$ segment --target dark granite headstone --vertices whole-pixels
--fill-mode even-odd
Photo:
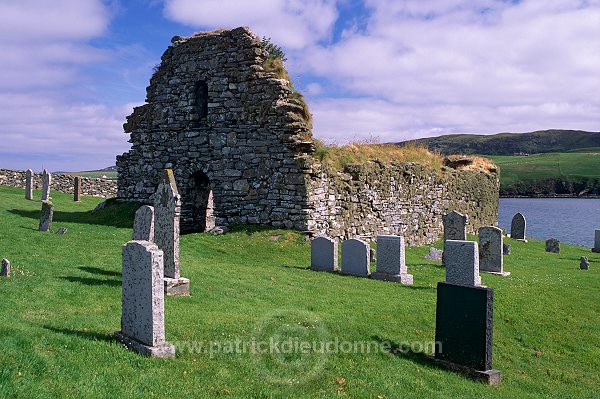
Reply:
[[[437,291],[436,322],[436,335],[435,358],[480,371],[492,370],[493,295],[494,292],[492,288],[462,286],[438,282]]]

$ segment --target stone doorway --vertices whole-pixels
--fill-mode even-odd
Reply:
[[[194,186],[192,191],[193,205],[193,230],[203,232],[211,230],[215,227],[215,219],[214,212],[213,193],[209,178],[205,173],[198,171],[192,177]]]

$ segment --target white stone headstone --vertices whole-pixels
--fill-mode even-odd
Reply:
[[[342,258],[341,273],[358,276],[367,277],[370,275],[370,263],[369,258],[370,248],[368,243],[358,239],[350,239],[342,242]]]
[[[146,205],[142,206],[136,211],[135,216],[133,230],[133,235],[132,239],[145,241],[154,242],[154,208],[151,206]]]
[[[500,228],[492,226],[485,226],[480,228],[478,232],[479,238],[479,268],[481,272],[487,272],[506,276],[511,274],[503,271],[503,236],[502,231]]]
[[[311,269],[318,271],[327,271],[332,272],[337,271],[338,265],[338,243],[337,239],[327,238],[329,237],[316,237],[311,240]]]
[[[146,355],[158,357],[174,357],[176,348],[171,344],[165,341],[163,260],[163,253],[155,244],[147,241],[130,241],[122,247],[122,307],[121,330],[114,335],[132,349]]]
[[[481,279],[479,275],[479,264],[478,243],[469,241],[459,240],[446,240],[444,253],[446,262],[446,282],[450,284],[469,286],[481,286]]]
[[[164,253],[164,276],[169,278],[180,279],[179,253],[181,198],[178,192],[172,169],[164,169],[161,179],[154,197],[154,212],[155,216],[154,225],[154,241]]]
[[[50,199],[51,176],[51,174],[45,169],[44,169],[42,177],[42,201],[46,201]]]
[[[32,170],[29,168],[26,172],[26,180],[25,193],[25,197],[28,201],[33,199],[33,184],[34,174]]]
[[[377,236],[377,255],[376,272],[370,275],[373,279],[393,281],[408,285],[413,284],[413,276],[407,273],[407,268],[405,258],[404,236],[384,235]]]

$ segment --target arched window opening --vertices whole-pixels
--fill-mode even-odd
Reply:
[[[196,85],[196,106],[198,114],[198,120],[204,120],[207,118],[208,110],[208,84],[204,81],[199,81]]]

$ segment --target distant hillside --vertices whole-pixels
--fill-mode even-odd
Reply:
[[[516,153],[526,153],[531,154],[555,152],[566,152],[581,149],[600,147],[600,132],[591,132],[572,130],[546,130],[527,133],[503,133],[491,135],[456,134],[408,141],[412,143],[424,144],[431,150],[436,150],[444,154],[471,154],[494,155],[512,155]],[[408,142],[401,142],[396,144],[405,144]]]

